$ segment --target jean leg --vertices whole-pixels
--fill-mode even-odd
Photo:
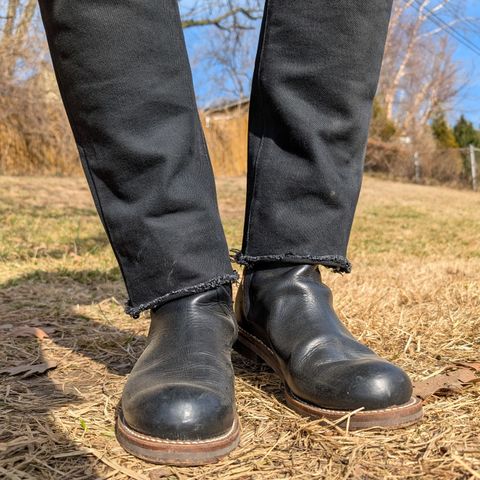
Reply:
[[[129,297],[126,311],[136,318],[142,310],[153,308],[173,298],[208,289],[235,279],[218,211],[214,180],[194,95],[191,74],[176,0],[39,0],[41,11],[59,87],[78,147],[82,163],[99,213],[121,269]]]
[[[293,2],[266,0],[251,94],[249,129],[247,206],[242,250],[235,255],[238,262],[247,265],[261,261],[321,264],[343,272],[349,272],[351,268],[346,253],[351,227],[361,185],[364,157],[373,100],[377,87],[392,4],[392,0],[300,0]]]

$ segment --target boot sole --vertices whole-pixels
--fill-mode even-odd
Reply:
[[[187,441],[162,439],[137,432],[127,425],[120,409],[117,417],[115,431],[117,440],[124,449],[136,457],[152,463],[176,466],[198,466],[216,462],[228,454],[238,446],[240,438],[240,424],[237,416],[230,430],[223,435],[204,440]]]
[[[358,430],[375,427],[392,429],[405,427],[419,422],[423,415],[422,404],[418,398],[412,397],[408,403],[377,410],[360,410],[351,411],[327,409],[319,407],[297,397],[287,386],[274,352],[258,338],[239,327],[239,337],[233,348],[239,353],[255,362],[266,363],[283,380],[286,402],[290,408],[303,415],[315,418],[322,418],[328,421],[327,423],[333,423],[349,430]]]

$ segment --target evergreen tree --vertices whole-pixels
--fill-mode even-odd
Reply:
[[[469,121],[462,115],[459,119],[454,127],[453,132],[457,143],[461,148],[467,147],[471,144],[480,149],[480,132],[474,128],[473,124]]]
[[[456,138],[452,129],[449,125],[446,119],[443,111],[439,110],[434,116],[431,125],[432,132],[435,139],[436,139],[437,143],[440,148],[458,148],[458,144]]]
[[[394,123],[387,118],[386,112],[382,104],[381,100],[377,97],[374,98],[372,113],[372,118],[370,126],[370,136],[378,138],[384,141],[389,141],[393,137],[396,132],[396,128]]]

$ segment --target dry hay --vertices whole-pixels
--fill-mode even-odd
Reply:
[[[0,178],[2,223],[8,234],[0,251],[0,335],[0,367],[54,360],[59,366],[46,374],[25,378],[0,376],[0,477],[11,479],[187,479],[347,479],[395,479],[399,478],[458,479],[480,478],[480,418],[479,383],[449,395],[432,397],[425,403],[425,420],[420,425],[402,430],[349,432],[298,416],[284,405],[280,382],[268,369],[254,365],[234,354],[238,408],[243,430],[241,446],[222,463],[198,468],[170,468],[146,464],[125,453],[116,443],[113,432],[114,413],[126,375],[143,348],[148,318],[135,321],[122,314],[123,290],[113,258],[104,240],[84,184],[74,179],[22,179]],[[342,276],[327,273],[323,274],[334,291],[337,310],[353,332],[369,345],[410,372],[415,380],[428,377],[457,361],[477,361],[480,344],[480,259],[472,243],[480,233],[480,195],[437,188],[412,186],[366,179],[352,242],[353,274]],[[243,194],[243,179],[220,179],[220,201],[231,246],[239,245]],[[13,336],[11,330],[23,325],[34,326],[47,330],[48,338]],[[461,235],[455,235],[458,225],[450,213],[456,210],[465,221]],[[57,228],[57,236],[47,235],[44,228]],[[43,242],[43,249],[33,252],[37,242]],[[436,224],[450,240],[444,240]]]

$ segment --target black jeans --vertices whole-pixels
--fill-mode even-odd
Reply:
[[[235,280],[218,211],[213,175],[195,100],[190,69],[176,0],[40,0],[41,11],[59,86],[95,203],[123,274],[129,297],[126,311],[136,318],[142,310],[153,308],[173,298],[205,290]],[[392,0],[267,0],[263,17],[250,101],[247,203],[242,251],[235,255],[240,264],[268,261],[321,264],[346,273],[351,269],[345,253],[361,183],[364,156],[373,99],[377,86]]]

